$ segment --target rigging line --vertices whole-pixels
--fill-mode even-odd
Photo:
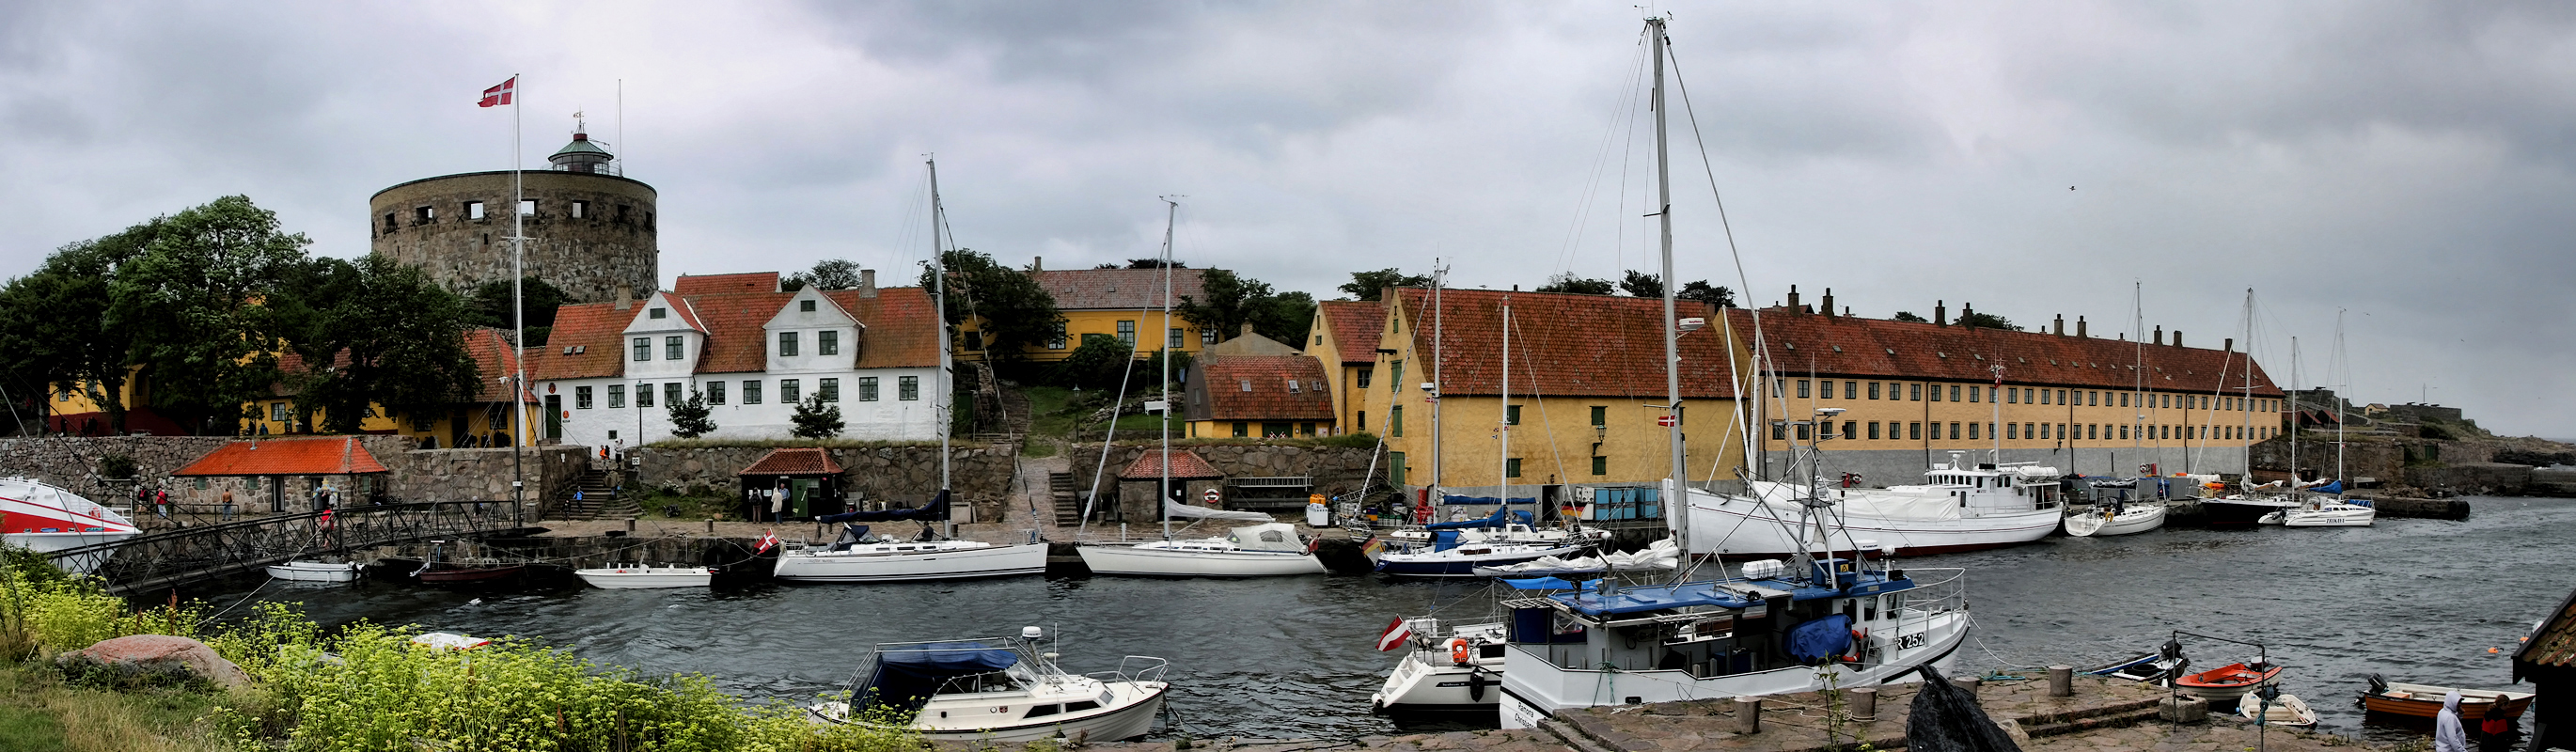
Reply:
[[[1714,179],[1713,168],[1701,128],[1696,120],[1695,108],[1690,97],[1677,55],[1670,55],[1677,90],[1682,96],[1686,114],[1712,194],[1724,237],[1739,279],[1738,295],[1747,297],[1745,301],[1753,321],[1755,341],[1754,353],[1765,353],[1758,307],[1751,307],[1749,278],[1745,271],[1739,247],[1732,233],[1731,222],[1724,208],[1722,196]],[[1677,280],[1664,280],[1665,284],[1677,284]],[[1732,366],[1732,353],[1730,347],[1730,363]]]
[[[1557,477],[1570,484],[1572,476],[1563,463],[1561,442],[1556,440],[1546,406],[1546,401],[1535,371],[1535,361],[1530,355],[1526,336],[1522,343],[1522,356],[1530,385],[1530,395],[1538,405],[1542,421],[1542,428],[1550,439],[1548,443],[1552,457],[1558,469]],[[1513,322],[1513,317],[1507,315],[1505,323],[1508,328]],[[1498,497],[1508,498],[1508,493],[1498,493]],[[1504,357],[1511,358],[1511,353],[1507,350]]]
[[[1632,62],[1626,82],[1620,89],[1621,94],[1612,98],[1600,144],[1594,151],[1594,164],[1576,203],[1575,221],[1561,247],[1556,269],[1565,271],[1579,246],[1583,230],[1588,229],[1589,220],[1597,203],[1601,181],[1605,174],[1613,136],[1621,132],[1622,123],[1630,123],[1628,129],[1633,131],[1633,114],[1638,82],[1643,75],[1646,45],[1640,44]]]

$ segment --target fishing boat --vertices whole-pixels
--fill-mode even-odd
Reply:
[[[2512,720],[2520,718],[2534,701],[2535,693],[2494,690],[2479,690],[2386,681],[2383,677],[2375,674],[2368,677],[2369,687],[2360,698],[2366,712],[2433,718],[2437,717],[2446,694],[2457,691],[2462,697],[2458,712],[2464,723],[2493,719]]]
[[[1162,679],[1169,663],[1153,656],[1126,656],[1116,670],[1075,675],[1055,663],[1056,652],[1039,649],[1044,630],[1030,625],[1019,637],[878,644],[851,679],[848,699],[818,702],[806,708],[810,719],[824,724],[879,724],[916,731],[930,741],[1021,742],[1060,737],[1074,743],[1119,741],[1146,735],[1162,707],[1170,685]]]
[[[353,562],[326,562],[318,560],[298,560],[265,567],[266,573],[273,579],[292,581],[327,582],[350,582],[355,580],[363,569],[363,565]]]
[[[2068,535],[2076,537],[2108,537],[2141,533],[2160,528],[2166,519],[2167,509],[2163,504],[2143,503],[2118,507],[2111,505],[2097,505],[2095,509],[2068,515],[2064,521],[2064,529]]]
[[[2251,664],[2234,663],[2208,670],[2179,676],[2172,680],[2173,686],[2200,698],[2212,701],[2212,705],[2223,705],[2222,701],[2233,702],[2266,683],[2275,683],[2285,668],[2259,660]]]
[[[2113,661],[2082,671],[2087,675],[2141,682],[2155,682],[2166,678],[2175,664],[2157,653],[2148,652]]]
[[[60,487],[25,477],[0,478],[0,541],[42,554],[120,542],[139,534],[140,530],[124,515]],[[54,560],[56,566],[72,574],[88,574],[97,570],[113,552],[102,550],[71,555]]]
[[[673,566],[655,567],[639,563],[631,566],[611,565],[607,567],[578,569],[574,573],[587,584],[604,589],[643,589],[705,587],[713,580],[714,568]]]
[[[2296,695],[2282,694],[2268,701],[2258,697],[2241,701],[2239,715],[2246,720],[2268,726],[2312,727],[2318,723],[2318,714]]]
[[[498,584],[512,580],[525,573],[527,566],[523,564],[504,564],[488,563],[468,565],[445,562],[442,557],[444,540],[433,540],[429,556],[424,560],[420,568],[410,573],[410,577],[425,585],[477,586]]]
[[[1925,484],[1893,486],[1885,489],[1831,488],[1814,491],[1837,506],[1838,525],[1855,537],[1872,539],[1893,547],[1895,555],[1918,555],[1988,549],[2038,541],[2059,528],[2063,518],[2056,468],[2027,463],[1970,463],[1956,450],[1949,461],[1927,469]],[[1751,493],[1742,497],[1690,490],[1692,549],[1731,555],[1781,556],[1799,552],[1802,539],[1789,523],[1801,513],[1800,500],[1810,496],[1810,485],[1756,480],[1748,483]]]

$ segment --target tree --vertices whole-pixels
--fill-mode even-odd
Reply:
[[[506,280],[494,280],[476,287],[470,294],[469,312],[472,325],[504,329],[514,328],[511,283]],[[523,277],[520,283],[520,297],[524,305],[525,326],[532,331],[542,328],[550,328],[561,305],[572,302],[569,295],[556,286],[535,277]],[[544,343],[543,338],[531,335],[530,346]]]
[[[1165,262],[1158,258],[1139,258],[1129,260],[1124,268],[1137,270],[1156,269],[1164,268]],[[1177,260],[1169,261],[1169,266],[1176,269],[1188,268],[1188,263]]]
[[[283,275],[304,261],[308,237],[280,231],[276,216],[242,196],[230,196],[128,229],[143,252],[116,270],[109,292],[106,326],[133,332],[132,362],[142,366],[142,376],[149,380],[151,405],[165,417],[194,430],[231,430],[279,376],[275,355],[279,345],[266,301],[279,296]]]
[[[1079,388],[1114,389],[1122,382],[1123,370],[1132,364],[1134,347],[1114,336],[1106,334],[1090,333],[1082,336],[1080,345],[1056,367],[1056,378],[1059,383]]]
[[[1928,323],[1928,320],[1919,315],[1909,311],[1899,311],[1893,316],[1893,320],[1903,322]]]
[[[1025,359],[1025,348],[1043,345],[1058,335],[1065,320],[1051,295],[1028,274],[999,264],[988,255],[969,249],[958,249],[941,254],[947,277],[945,320],[952,328],[972,318],[980,318],[987,356],[997,361],[1015,361]],[[938,282],[926,267],[919,280],[927,288]]]
[[[1607,280],[1582,278],[1567,272],[1550,276],[1547,284],[1539,287],[1534,291],[1545,293],[1566,293],[1600,295],[1607,295],[1612,293],[1614,289],[1613,283]]]
[[[110,293],[119,270],[142,252],[152,234],[144,224],[118,234],[63,246],[31,274],[0,285],[0,350],[11,355],[0,363],[0,376],[13,386],[35,392],[80,390],[107,415],[108,431],[124,433],[128,406],[122,399],[132,360],[136,330],[108,324]]]
[[[816,394],[797,404],[791,419],[794,425],[791,434],[797,437],[808,439],[822,439],[837,436],[845,427],[841,412],[836,404],[822,402],[821,395]]]
[[[2012,331],[2019,330],[2008,319],[1997,315],[1979,312],[1971,312],[1961,316],[1958,321],[1958,325],[1965,327],[1976,327],[1991,328]]]
[[[322,432],[355,433],[370,405],[382,405],[391,416],[439,410],[484,394],[507,395],[507,386],[494,383],[487,392],[476,363],[467,349],[468,330],[477,313],[462,299],[429,280],[422,270],[371,254],[353,262],[325,257],[297,265],[284,275],[286,285],[264,305],[284,349],[299,356],[301,368],[280,376],[296,392],[299,411],[323,413]]]
[[[1301,342],[1311,326],[1314,304],[1312,296],[1302,292],[1276,293],[1269,284],[1239,276],[1228,270],[1209,269],[1200,271],[1203,296],[1182,296],[1172,311],[1205,331],[1212,331],[1224,338],[1240,330],[1243,324],[1251,323],[1256,333],[1282,343]]]
[[[700,389],[693,382],[688,399],[671,403],[668,407],[669,418],[673,426],[672,433],[680,438],[693,439],[716,430],[717,426],[711,419],[711,411]],[[837,433],[839,429],[837,408],[834,408],[831,433]],[[803,407],[800,403],[798,422],[799,431],[803,428]]]
[[[1428,275],[1406,275],[1396,268],[1388,268],[1383,270],[1350,272],[1352,281],[1335,288],[1359,301],[1379,301],[1385,288],[1394,287],[1404,288],[1429,286],[1431,279]]]
[[[1665,290],[1659,275],[1630,270],[1625,272],[1623,279],[1618,284],[1619,288],[1632,297],[1647,298],[1661,298]]]
[[[791,274],[781,281],[781,288],[785,291],[798,291],[809,285],[822,290],[834,290],[855,289],[861,285],[861,267],[853,262],[840,259],[826,259],[818,262],[807,272]]]
[[[1684,284],[1676,294],[1677,299],[1697,301],[1721,308],[1735,308],[1732,290],[1724,286],[1712,286],[1705,279]]]

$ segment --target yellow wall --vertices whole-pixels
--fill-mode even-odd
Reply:
[[[1240,425],[1243,430],[1242,438],[1264,438],[1265,428],[1284,426],[1292,437],[1306,437],[1332,435],[1333,425],[1330,421],[1305,420],[1287,421],[1233,421],[1211,420],[1186,422],[1184,436],[1192,438],[1236,438],[1235,428]]]
[[[2240,447],[2266,439],[2279,431],[2281,400],[2261,398],[2248,401],[2200,393],[2148,392],[2155,405],[2121,406],[2129,391],[2063,389],[2049,386],[2049,401],[2035,404],[2015,395],[2041,389],[2006,383],[2001,422],[2048,426],[2044,431],[2005,430],[2004,449],[2168,447]],[[1818,408],[1844,408],[1834,433],[1841,434],[1840,423],[1856,423],[1854,435],[1836,440],[1840,449],[1984,449],[1996,446],[1988,426],[1997,422],[1996,406],[1987,395],[1996,388],[1989,382],[1972,383],[1799,377],[1774,380],[1769,408],[1773,419],[1808,420]],[[2137,421],[2152,426],[2171,426],[2164,434],[2134,438],[2121,432]],[[1940,389],[1940,401],[1917,397],[1917,389]],[[1787,449],[1790,440],[1768,440],[1769,449]],[[1926,424],[1924,438],[1913,438],[1912,424]],[[2076,426],[2065,433],[2086,432],[2075,438],[2061,438],[2060,426]],[[1905,438],[1889,437],[1886,427],[1893,422]],[[1880,423],[1880,439],[1868,437],[1872,421]],[[2183,431],[2209,430],[2206,439],[2192,438]],[[1929,435],[1929,425],[1938,423],[1942,429],[1938,440]],[[1958,439],[1949,435],[1952,422],[1960,423]],[[1871,384],[1880,386],[1880,398],[1870,399]],[[1977,439],[1968,439],[1969,424],[1977,425]],[[1823,386],[1832,383],[1833,397],[1824,397]],[[2070,395],[2064,405],[2055,401],[2059,393]],[[1856,382],[1858,399],[1846,396]],[[1800,397],[1802,382],[1808,396]]]
[[[1338,340],[1331,329],[1325,309],[1319,306],[1303,345],[1303,352],[1323,364],[1328,374],[1338,429],[1340,433],[1355,433],[1363,430],[1382,431],[1376,428],[1363,429],[1357,425],[1356,414],[1357,408],[1352,398],[1354,391],[1361,388],[1360,381],[1365,378],[1374,380],[1375,365],[1351,366],[1342,364]]]
[[[1060,312],[1066,318],[1064,343],[1061,349],[1047,347],[1044,343],[1023,349],[1028,360],[1044,362],[1065,360],[1078,348],[1085,334],[1117,335],[1119,321],[1133,322],[1137,336],[1135,357],[1146,358],[1166,345],[1162,311],[1121,310],[1066,310]],[[1174,315],[1171,320],[1172,327],[1183,329],[1183,345],[1174,351],[1194,354],[1205,348],[1200,328]],[[957,360],[972,361],[982,360],[985,354],[979,350],[969,350],[961,341],[953,351]],[[968,322],[961,328],[965,331],[980,331],[983,321],[979,318]]]

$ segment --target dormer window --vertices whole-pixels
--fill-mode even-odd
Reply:
[[[816,342],[818,354],[824,356],[834,356],[838,354],[838,330],[823,330],[817,332]]]
[[[648,310],[648,319],[663,319],[667,317],[667,308],[655,307]]]
[[[808,313],[817,311],[816,301],[809,299],[799,301],[799,312]]]

